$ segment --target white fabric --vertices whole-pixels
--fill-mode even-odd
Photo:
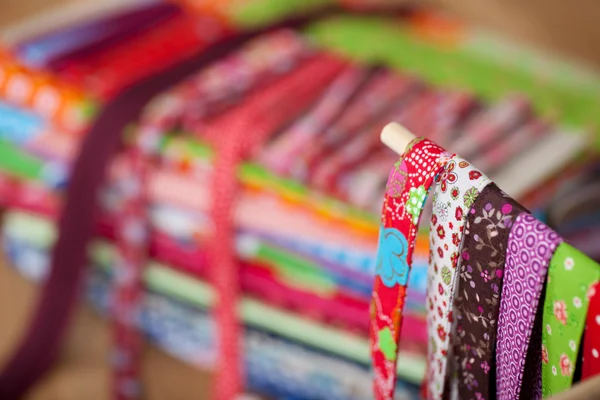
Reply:
[[[458,275],[457,264],[462,243],[463,227],[472,204],[481,191],[492,181],[462,158],[455,155],[438,176],[434,187],[433,208],[430,226],[430,264],[428,272],[427,311],[427,321],[429,342],[428,347],[428,356],[427,387],[428,399],[440,400],[444,391],[444,379],[446,374],[451,323],[449,319],[449,313],[452,309],[455,282]]]

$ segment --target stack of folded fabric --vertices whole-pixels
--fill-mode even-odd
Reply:
[[[441,34],[458,29],[423,13],[410,13],[402,18],[342,16],[306,23],[299,28],[277,28],[252,37],[166,92],[150,100],[136,129],[159,129],[163,135],[161,157],[149,175],[150,259],[144,278],[147,290],[138,326],[163,349],[198,366],[211,367],[215,361],[215,328],[210,312],[216,295],[207,281],[207,256],[203,247],[212,230],[209,209],[213,145],[230,121],[243,114],[255,115],[253,132],[261,138],[236,173],[243,189],[235,211],[237,257],[243,294],[240,307],[244,331],[244,359],[248,385],[253,390],[279,397],[311,399],[366,399],[371,397],[368,338],[369,299],[375,270],[378,217],[389,171],[398,156],[379,145],[379,132],[388,121],[396,121],[475,162],[510,194],[541,208],[537,189],[570,163],[587,144],[581,135],[569,132],[547,118],[557,105],[565,108],[564,120],[576,125],[588,120],[589,113],[572,105],[584,102],[599,85],[576,92],[562,83],[548,83],[548,90],[526,82],[527,71],[508,64],[501,68],[473,43],[455,42],[451,50],[436,43]],[[173,5],[154,2],[136,2],[76,25],[57,28],[34,37],[13,41],[0,60],[0,202],[7,210],[3,227],[5,251],[18,269],[33,279],[43,279],[48,269],[49,251],[56,237],[55,223],[77,150],[97,111],[122,89],[186,59],[220,37],[217,28]],[[426,348],[425,295],[428,252],[425,239],[415,253],[403,325],[398,398],[417,399],[417,386],[424,374]],[[89,299],[102,310],[107,308],[115,254],[114,237],[120,197],[110,181],[101,194],[97,238],[90,250]],[[117,179],[124,165],[120,157],[112,164],[111,177]],[[268,21],[295,10],[291,1],[288,10],[270,15]],[[242,12],[236,23],[259,20]],[[547,160],[548,151],[558,146],[564,151]],[[508,93],[512,87],[525,89],[519,95]],[[452,181],[451,172],[441,180]]]

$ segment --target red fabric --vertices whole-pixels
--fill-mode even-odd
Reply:
[[[240,354],[241,338],[237,307],[240,294],[239,274],[234,252],[234,233],[233,212],[239,187],[236,177],[238,164],[251,150],[260,147],[261,143],[280,128],[284,123],[294,118],[316,99],[322,89],[344,66],[344,62],[331,56],[322,55],[317,57],[286,77],[275,83],[215,121],[206,131],[208,139],[215,143],[216,155],[212,187],[213,196],[211,210],[211,214],[213,218],[214,230],[208,246],[208,252],[211,268],[212,282],[218,294],[218,299],[214,310],[218,332],[219,353],[213,399],[220,400],[231,400],[242,391],[242,366]],[[279,104],[288,104],[281,112],[272,113]]]
[[[418,138],[409,144],[404,155],[391,171],[386,190],[382,214],[376,272],[371,308],[371,323],[370,328],[371,354],[374,370],[374,392],[376,400],[392,400],[395,390],[397,356],[408,280],[416,238],[418,223],[425,202],[426,194],[435,176],[451,156],[445,150],[426,139]]]
[[[600,373],[600,281],[590,288],[589,296],[590,295],[584,340],[583,351],[582,374],[580,379],[584,380],[594,376]]]
[[[207,45],[224,35],[224,27],[217,24],[214,20],[207,18],[202,19],[179,13],[160,22],[155,26],[101,52],[93,53],[66,63],[60,72],[61,77],[72,83],[85,88],[104,100],[110,99],[121,90],[133,83],[167,68],[191,56]]]

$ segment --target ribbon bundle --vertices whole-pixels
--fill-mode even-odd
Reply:
[[[410,143],[390,174],[383,209],[378,255],[377,275],[372,300],[371,340],[375,375],[374,380],[376,399],[393,399],[396,358],[402,320],[403,302],[406,290],[416,229],[429,187],[435,180],[435,187],[431,220],[427,312],[429,344],[428,371],[425,385],[427,398],[494,399],[542,398],[564,391],[572,385],[584,327],[590,332],[597,328],[596,311],[587,307],[595,301],[595,291],[600,275],[600,266],[563,241],[559,235],[503,192],[480,171],[459,156],[450,156],[434,143],[421,138]],[[588,333],[583,339],[589,352],[583,360],[584,379],[596,372],[596,338]]]

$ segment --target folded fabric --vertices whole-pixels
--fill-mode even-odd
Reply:
[[[300,399],[341,399],[348,400],[369,399],[371,395],[369,383],[370,377],[366,366],[354,363],[314,348],[310,345],[284,339],[263,328],[248,326],[245,330],[245,360],[250,388],[276,396],[289,396]],[[167,296],[153,287],[145,296],[138,322],[150,340],[172,355],[199,367],[209,368],[214,365],[214,325],[203,302],[182,300],[180,296]],[[39,280],[47,264],[47,254],[12,239],[5,239],[5,249],[14,264],[22,273]],[[109,303],[110,275],[103,268],[91,268],[85,295],[105,314]],[[401,381],[396,394],[399,399],[413,400],[418,398],[415,386]],[[198,300],[198,287],[194,287],[194,298]]]
[[[366,338],[307,319],[273,307],[251,298],[247,298],[242,301],[241,312],[246,323],[286,337],[290,339],[367,366],[368,362],[368,347]],[[9,213],[4,228],[4,236],[6,241],[12,245],[7,249],[9,257],[20,259],[17,263],[27,276],[39,279],[43,277],[47,270],[47,251],[52,243],[51,239],[52,225],[47,221],[17,213]],[[210,307],[214,301],[214,290],[204,282],[177,271],[171,266],[152,262],[145,275],[145,281],[150,289],[205,308]],[[419,382],[423,373],[423,365],[422,350],[409,343],[406,350],[401,349],[400,353],[405,358],[405,365],[398,370],[403,378],[412,382]],[[107,271],[114,267],[114,246],[104,241],[98,241],[91,249],[91,257],[97,265],[101,265]],[[35,255],[19,256],[19,249],[35,249]]]
[[[379,146],[378,131],[391,119],[398,120],[417,133],[482,156],[501,184],[517,171],[528,171],[510,189],[519,196],[536,187],[568,162],[586,145],[583,140],[541,120],[532,109],[547,109],[542,93],[553,99],[565,92],[557,85],[546,91],[534,86],[531,98],[508,96],[506,88],[495,84],[493,77],[505,70],[475,57],[473,50],[455,42],[449,54],[427,41],[414,41],[407,33],[419,20],[411,14],[403,22],[371,17],[341,17],[315,23],[305,30],[277,29],[247,41],[180,84],[151,100],[128,138],[141,133],[143,149],[156,148],[157,165],[150,170],[148,216],[152,229],[150,257],[169,264],[167,275],[182,270],[191,274],[177,283],[184,287],[206,276],[206,245],[214,230],[209,216],[212,194],[209,187],[215,168],[215,146],[232,127],[254,140],[246,145],[251,159],[239,166],[237,175],[243,186],[233,221],[236,227],[235,250],[244,296],[252,295],[270,304],[308,316],[312,323],[326,323],[364,335],[369,289],[377,262],[375,252],[376,214],[394,156]],[[216,39],[233,34],[237,28],[260,24],[274,16],[259,15],[253,5],[215,9],[206,2],[211,18],[196,19],[165,4],[149,4],[75,27],[69,27],[14,44],[13,58],[3,56],[0,63],[0,93],[6,101],[0,109],[0,202],[12,208],[26,210],[55,219],[61,208],[62,190],[69,180],[70,169],[95,108],[134,83],[202,51]],[[400,349],[413,351],[417,364],[422,363],[425,344],[424,327],[427,247],[417,244],[413,269],[405,299],[404,335],[411,337]],[[102,193],[99,233],[112,241],[121,204],[115,184],[128,165],[121,158],[111,168],[111,181]],[[276,7],[282,14],[317,8],[322,4],[292,2]],[[565,151],[550,160],[530,166],[529,156],[541,157],[549,147],[559,145]],[[461,83],[475,93],[429,86],[412,75],[412,71],[438,85]],[[579,120],[588,111],[574,112],[570,106],[587,97],[569,94],[568,104],[562,103],[571,120]],[[32,55],[50,71],[34,71],[20,64],[32,61]],[[510,72],[508,87],[522,80],[522,74]],[[433,67],[445,65],[442,54],[449,60],[445,74],[436,74]],[[56,48],[57,38],[69,36],[75,40]],[[127,30],[120,18],[139,28]],[[329,338],[335,354],[345,355]],[[403,368],[407,371],[415,365],[409,358]],[[547,140],[532,144],[533,138],[543,136]],[[479,95],[499,102],[481,102]],[[522,153],[527,144],[532,145],[532,152]],[[525,137],[501,142],[504,137]],[[309,339],[292,335],[300,343]],[[155,9],[168,10],[159,17]],[[243,129],[234,121],[246,121]]]

